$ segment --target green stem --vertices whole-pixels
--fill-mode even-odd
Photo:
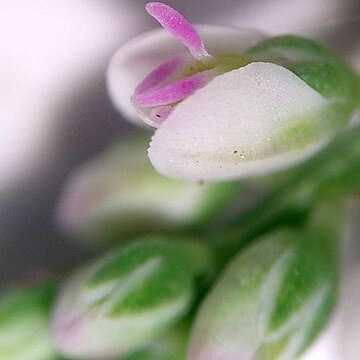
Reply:
[[[347,195],[360,187],[360,124],[341,133],[316,155],[289,172],[288,177],[278,186],[269,192],[265,197],[255,204],[247,211],[231,221],[226,227],[211,236],[211,241],[215,248],[221,263],[227,260],[238,250],[246,246],[259,236],[281,225],[294,226],[303,224],[308,217],[314,205],[323,199],[336,199]]]

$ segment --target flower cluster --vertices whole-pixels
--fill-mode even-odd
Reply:
[[[328,49],[311,40],[290,35],[268,38],[255,31],[207,25],[192,26],[179,12],[164,4],[155,2],[147,4],[146,9],[165,28],[144,34],[123,46],[112,59],[108,73],[109,90],[115,105],[130,119],[139,123],[143,121],[156,129],[148,151],[151,162],[164,178],[150,166],[145,155],[149,139],[146,135],[132,138],[111,149],[79,170],[71,177],[57,208],[57,221],[70,233],[92,240],[96,250],[115,242],[120,245],[71,273],[58,288],[51,283],[19,290],[9,290],[0,299],[0,359],[5,360],[82,360],[251,360],[297,360],[315,339],[330,318],[337,297],[339,260],[338,242],[342,235],[345,203],[348,195],[360,190],[360,126],[346,127],[360,100],[359,78],[345,63]],[[246,181],[209,183],[264,174],[301,162],[283,175],[249,185]],[[170,177],[197,181],[183,182]],[[247,198],[247,207],[238,205]],[[247,193],[255,188],[255,197]]]

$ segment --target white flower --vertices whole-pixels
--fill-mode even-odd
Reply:
[[[147,32],[133,39],[118,50],[112,58],[109,66],[107,76],[109,93],[116,108],[131,121],[139,125],[142,124],[141,117],[136,111],[131,101],[131,97],[136,87],[151,71],[176,54],[186,54],[186,48],[173,37],[164,29],[160,29]],[[209,51],[214,52],[227,53],[235,50],[240,54],[263,38],[259,32],[252,30],[206,24],[206,25],[196,25],[197,30],[206,43]]]
[[[324,144],[344,120],[333,107],[337,100],[318,91],[318,82],[310,86],[311,76],[305,81],[284,66],[298,57],[305,61],[324,61],[328,53],[309,44],[314,54],[307,54],[303,44],[299,46],[299,51],[284,47],[277,52],[270,51],[265,58],[247,51],[261,40],[261,35],[257,33],[224,27],[200,26],[195,29],[182,15],[170,7],[161,3],[149,3],[146,8],[148,12],[160,22],[162,26],[187,47],[190,53],[185,53],[164,30],[150,32],[133,40],[118,51],[111,62],[108,74],[109,90],[115,105],[129,117],[134,118],[135,112],[146,123],[157,128],[149,149],[149,157],[154,167],[161,173],[167,176],[189,180],[218,181],[263,174],[291,165],[304,159]],[[327,66],[324,75],[331,77],[327,72]]]

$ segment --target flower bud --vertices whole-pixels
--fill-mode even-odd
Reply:
[[[320,331],[328,318],[333,305],[336,292],[336,276],[334,256],[326,245],[322,235],[305,231],[293,232],[284,230],[273,234],[246,249],[233,260],[205,300],[201,307],[194,326],[189,352],[188,360],[247,360],[251,359],[262,360],[295,360],[302,353]]]
[[[50,307],[54,293],[54,287],[51,285],[39,285],[35,287],[25,288],[15,288],[2,293],[0,300],[0,359],[5,360],[53,360],[57,359],[51,341],[48,316]]]
[[[193,226],[211,218],[222,210],[239,188],[239,184],[207,184],[187,183],[166,178],[160,175],[153,169],[146,156],[148,137],[140,137],[115,145],[97,158],[86,164],[71,176],[59,202],[57,213],[58,222],[67,230],[75,233],[82,238],[98,242],[114,243],[129,235],[147,233],[151,231],[169,230],[175,228]]]
[[[149,147],[149,156],[156,169],[161,173],[171,177],[186,179],[215,181],[252,176],[279,169],[299,161],[319,147],[319,140],[331,131],[328,125],[330,102],[290,71],[276,64],[256,62],[218,77],[177,106],[166,121],[157,130]]]
[[[198,281],[207,277],[212,269],[212,260],[209,252],[205,246],[193,242],[167,241],[160,238],[149,238],[134,243],[117,251],[113,251],[93,264],[81,269],[68,280],[60,292],[54,311],[52,325],[54,342],[59,352],[67,356],[83,359],[104,359],[127,355],[143,347],[172,326],[178,320],[188,312],[196,294]]]

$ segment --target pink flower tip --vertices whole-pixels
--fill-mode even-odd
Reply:
[[[196,30],[188,21],[185,17],[176,10],[167,5],[160,2],[151,2],[146,5],[147,12],[152,16],[167,30],[182,42],[189,50],[194,57],[198,60],[206,63],[212,60],[212,58],[206,50],[202,39]]]

